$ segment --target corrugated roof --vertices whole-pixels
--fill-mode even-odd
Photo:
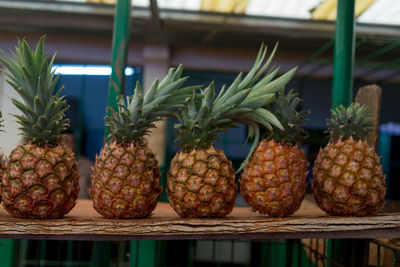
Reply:
[[[319,6],[322,2],[336,2],[333,0],[304,0],[300,1],[296,0],[287,0],[285,1],[279,0],[192,0],[157,0],[159,8],[164,9],[190,10],[194,11],[199,10],[221,12],[232,12],[241,13],[244,5],[244,14],[255,16],[282,17],[286,18],[311,19],[312,15],[311,11]],[[357,21],[362,23],[400,25],[400,0],[357,0],[356,5]],[[149,0],[133,0],[133,5],[145,7],[149,6]],[[334,12],[334,20],[336,9],[336,3],[328,3],[330,6],[330,13]]]
[[[334,20],[336,17],[336,6],[337,0],[276,0],[183,0],[157,0],[158,7],[161,9],[167,9],[232,13],[239,13],[251,16],[258,16],[302,19],[307,20],[311,19]],[[396,25],[400,25],[400,0],[356,0],[356,11],[357,21],[361,23]],[[57,0],[60,1],[88,2],[109,3],[115,3],[117,0]],[[145,7],[149,7],[149,0],[132,0],[133,6]]]

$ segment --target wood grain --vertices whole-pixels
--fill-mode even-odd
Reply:
[[[379,131],[379,122],[381,103],[381,98],[382,90],[379,86],[375,85],[370,85],[362,87],[358,90],[356,97],[356,102],[363,104],[368,106],[371,116],[372,115],[374,123],[374,129],[369,135],[367,139],[368,144],[374,146],[377,150],[377,143]]]
[[[50,220],[37,220],[19,219],[9,216],[2,207],[0,211],[0,238],[14,238],[88,240],[122,240],[145,239],[232,239],[303,238],[389,238],[400,237],[400,213],[387,213],[376,216],[360,217],[337,217],[327,216],[308,200],[303,201],[302,208],[293,216],[282,218],[274,218],[258,215],[246,207],[236,207],[228,217],[221,219],[183,219],[176,215],[168,203],[160,203],[153,214],[147,219],[118,220],[106,219],[95,212],[90,200],[80,200],[75,208],[64,219]]]

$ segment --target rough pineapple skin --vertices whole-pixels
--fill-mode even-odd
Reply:
[[[1,185],[5,169],[4,162],[4,156],[0,154],[0,204],[1,202]]]
[[[240,192],[246,202],[256,211],[261,213],[279,217],[291,215],[299,208],[304,197],[306,189],[307,163],[303,150],[300,150],[297,145],[283,144],[278,143],[273,140],[264,140],[260,142],[248,163],[245,167],[240,180]]]
[[[313,171],[314,178],[312,184],[314,198],[320,208],[330,215],[370,215],[375,214],[384,206],[385,192],[385,177],[383,173],[379,158],[373,148],[364,141],[356,141],[352,139],[346,139],[328,144],[324,149],[321,149],[316,159]]]
[[[13,216],[23,218],[58,218],[62,217],[66,214],[75,206],[79,191],[79,182],[78,167],[72,150],[64,144],[53,146],[38,146],[31,144],[26,144],[17,146],[6,160],[4,173],[1,186],[3,204],[6,210]]]
[[[155,208],[161,193],[160,178],[160,173],[157,160],[146,144],[142,145],[133,143],[127,144],[121,144],[114,142],[105,145],[96,159],[91,179],[92,185],[90,192],[95,210],[105,217],[114,219],[141,218],[145,217],[151,214]]]
[[[211,146],[207,149],[195,148],[187,152],[182,151],[177,153],[172,160],[168,175],[167,186],[168,199],[175,211],[182,217],[224,217],[231,212],[235,204],[236,193],[235,174],[231,163],[222,151]]]

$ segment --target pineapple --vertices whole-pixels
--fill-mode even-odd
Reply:
[[[145,137],[154,126],[154,122],[172,114],[172,110],[183,106],[185,100],[196,87],[181,87],[188,77],[180,78],[183,70],[181,65],[177,69],[171,68],[166,77],[160,84],[157,79],[144,96],[140,85],[138,82],[133,96],[127,98],[127,102],[119,95],[118,100],[118,110],[109,109],[109,114],[106,118],[106,125],[110,130],[111,144],[105,144],[95,162],[91,178],[93,187],[89,190],[96,211],[108,218],[142,218],[148,216],[155,208],[161,193],[159,166],[155,156],[149,148],[146,142]]]
[[[201,103],[196,103],[198,99],[196,93],[177,116],[179,121],[175,126],[178,140],[181,144],[182,150],[177,153],[172,160],[167,180],[167,192],[170,203],[176,212],[182,217],[223,217],[230,213],[234,207],[237,189],[235,181],[235,174],[231,161],[227,158],[222,150],[216,148],[213,143],[218,137],[218,132],[226,131],[237,123],[245,123],[249,125],[252,133],[256,132],[259,124],[269,127],[273,124],[277,126],[282,127],[274,115],[264,108],[272,99],[275,93],[286,85],[295,72],[295,68],[273,81],[278,69],[273,70],[261,78],[261,76],[268,66],[276,49],[274,49],[266,63],[262,66],[266,53],[266,48],[263,44],[253,67],[243,80],[241,72],[227,90],[223,87],[216,98],[213,82],[200,93]]]
[[[4,172],[4,157],[2,153],[0,153],[0,203],[1,201],[1,183]],[[4,127],[3,126],[3,124],[1,124],[5,121],[2,118],[2,113],[0,110],[0,128]],[[0,130],[1,131],[2,131],[4,130]]]
[[[293,214],[300,206],[305,194],[306,188],[307,167],[308,165],[304,152],[299,146],[300,142],[307,136],[307,132],[300,126],[307,121],[303,116],[309,112],[307,111],[296,112],[296,107],[301,101],[291,90],[285,97],[283,89],[274,102],[270,104],[270,108],[274,113],[283,126],[283,130],[276,128],[267,132],[266,137],[258,145],[245,167],[240,180],[240,192],[244,199],[254,210],[264,214],[281,217]]]
[[[14,115],[19,123],[23,138],[22,143],[15,148],[7,159],[1,187],[3,204],[6,210],[15,217],[28,218],[59,218],[69,212],[75,205],[79,190],[79,179],[77,165],[73,151],[65,144],[63,132],[69,127],[69,120],[64,117],[64,113],[69,107],[66,102],[65,96],[60,96],[63,87],[54,93],[58,78],[54,78],[53,64],[55,55],[50,59],[44,55],[44,35],[39,41],[34,52],[25,40],[19,42],[13,55],[14,61],[1,51],[5,59],[0,59],[10,72],[5,74],[9,77],[8,83],[21,95],[23,103],[16,99],[12,99],[13,104],[21,111],[23,115]]]
[[[384,204],[385,194],[385,176],[383,173],[379,158],[372,146],[368,145],[365,139],[373,126],[373,121],[366,106],[357,103],[353,103],[347,108],[340,106],[332,111],[332,118],[327,121],[330,138],[328,145],[320,151],[315,162],[313,170],[314,178],[312,182],[313,195],[319,207],[327,213],[333,215],[368,215],[375,214],[381,209]]]

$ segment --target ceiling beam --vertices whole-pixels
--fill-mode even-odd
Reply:
[[[151,15],[152,17],[153,22],[157,29],[160,29],[162,26],[162,19],[161,21],[160,16],[159,9],[157,4],[157,0],[149,0],[150,2]]]

